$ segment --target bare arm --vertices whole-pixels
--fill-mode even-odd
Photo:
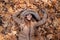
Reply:
[[[35,25],[35,26],[39,26],[45,23],[47,19],[47,15],[46,11],[42,9],[41,11],[42,11],[44,15],[42,19],[43,20],[38,21]]]
[[[14,21],[19,24],[21,23],[21,20],[16,16],[19,15],[21,13],[22,9],[20,10],[18,10],[14,15],[13,13],[13,17],[12,15]]]

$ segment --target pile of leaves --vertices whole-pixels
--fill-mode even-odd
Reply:
[[[21,9],[31,9],[35,11],[40,14],[41,12],[38,10],[45,9],[48,15],[47,22],[39,27],[39,28],[36,29],[36,33],[37,35],[36,40],[46,40],[44,39],[49,40],[60,40],[60,0],[0,0],[0,40],[18,40],[19,37],[17,36],[20,30],[19,26],[16,24],[12,18],[12,15],[17,11]]]

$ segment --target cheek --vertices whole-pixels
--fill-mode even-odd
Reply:
[[[29,20],[31,20],[31,18],[26,18]]]

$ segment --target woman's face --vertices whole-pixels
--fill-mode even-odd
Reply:
[[[32,15],[30,14],[29,14],[26,16],[27,20],[31,20],[32,19]]]

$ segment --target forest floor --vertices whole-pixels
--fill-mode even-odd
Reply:
[[[21,9],[31,9],[34,10],[35,12],[39,13],[39,16],[41,12],[39,11],[40,9],[45,9],[47,14],[48,15],[46,23],[40,26],[37,30],[39,33],[36,34],[40,35],[39,38],[37,38],[37,40],[45,40],[46,39],[46,40],[60,40],[60,0],[0,0],[0,40],[18,40],[19,37],[17,36],[19,32],[20,29],[19,29],[19,26],[14,21],[12,17],[12,15],[14,15],[18,10],[21,10]],[[39,39],[40,38],[40,39]]]

